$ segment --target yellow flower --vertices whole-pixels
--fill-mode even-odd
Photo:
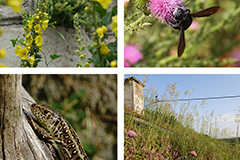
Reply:
[[[48,26],[48,24],[49,20],[43,20],[42,25],[43,30],[45,30]]]
[[[0,63],[0,67],[9,67],[7,65]]]
[[[21,50],[21,46],[19,45],[17,45],[15,51],[16,55],[17,53],[18,55]]]
[[[107,31],[107,30],[106,26],[102,26],[101,28],[103,29],[103,33],[106,33]]]
[[[33,24],[33,18],[32,20],[28,20],[28,32],[30,32],[32,28]]]
[[[96,1],[101,4],[104,9],[107,9],[109,4],[112,3],[112,0],[93,0],[91,1]]]
[[[106,44],[103,42],[101,42],[100,45],[101,46],[100,49],[100,53],[104,55],[105,55],[110,51]]]
[[[27,46],[30,46],[32,44],[33,40],[33,38],[31,34],[30,33],[26,36],[28,36],[27,41]]]
[[[39,16],[36,16],[37,21],[39,18]]]
[[[33,54],[32,56],[30,56],[28,60],[30,64],[30,65],[32,68],[35,62],[35,58]]]
[[[18,45],[15,50],[16,54],[15,56],[18,56],[22,59],[27,60],[28,58],[28,53],[29,51],[25,48],[21,49],[21,46],[19,45]],[[20,48],[18,47],[20,46]]]
[[[14,12],[21,12],[22,8],[21,7],[23,0],[7,0],[8,7],[9,6],[12,8]]]
[[[88,67],[90,66],[90,63],[88,62],[87,61],[85,65]]]
[[[0,49],[0,58],[4,58],[6,54],[6,50],[4,49]]]
[[[112,61],[110,64],[111,67],[116,67],[117,65],[116,61]]]
[[[88,12],[89,11],[89,7],[85,7],[85,11]]]
[[[43,14],[46,18],[48,15],[45,11]]]
[[[37,33],[41,32],[41,27],[38,23],[34,28],[35,29],[35,33]]]
[[[104,34],[103,32],[105,31],[101,28],[97,28],[96,32],[97,32],[99,37],[102,38],[103,38]]]
[[[115,33],[115,37],[117,37],[117,15],[115,16],[113,16],[112,19],[113,22],[111,28],[114,33]]]
[[[41,36],[37,36],[35,39],[35,41],[36,45],[40,48],[42,44],[42,37]]]
[[[38,36],[41,36],[42,38],[43,34],[41,31],[39,34],[38,32]]]

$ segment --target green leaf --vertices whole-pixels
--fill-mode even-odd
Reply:
[[[13,39],[9,40],[12,42],[13,47],[15,47],[17,40],[18,42],[19,35],[15,40]]]
[[[59,55],[53,54],[55,55],[50,55],[50,58],[53,60],[58,58],[62,56],[63,55]]]
[[[13,39],[9,40],[12,42],[12,46],[15,47],[17,41]]]
[[[24,39],[20,39],[18,42],[22,45],[24,45]]]
[[[96,6],[96,10],[99,14],[101,19],[107,12],[105,9],[100,6]]]
[[[112,16],[118,15],[117,14],[117,5],[115,5],[112,9]]]
[[[113,13],[109,12],[102,18],[103,24],[103,25],[107,26],[108,25],[112,22],[111,16],[112,18],[112,14]]]
[[[42,56],[38,54],[35,54],[35,59],[40,58],[42,58]]]
[[[63,35],[59,32],[58,33],[61,37],[62,39],[66,41]]]

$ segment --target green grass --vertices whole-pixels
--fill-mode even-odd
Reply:
[[[207,113],[203,112],[205,114],[200,116],[196,109],[196,106],[190,106],[190,103],[186,103],[181,106],[180,112],[176,112],[176,107],[173,102],[166,102],[154,103],[152,93],[150,96],[144,98],[145,102],[144,114],[138,114],[126,107],[124,113],[124,155],[125,159],[154,159],[175,160],[179,159],[218,160],[228,159],[235,160],[239,159],[240,155],[239,147],[240,147],[239,139],[217,139],[217,137],[223,136],[227,137],[228,132],[225,130],[219,130],[218,119],[213,117],[214,111],[208,115]],[[162,99],[170,99],[168,98],[178,97],[179,93],[175,90],[176,84],[173,84],[168,86],[166,91]],[[127,138],[126,136],[129,130],[134,131],[138,136]],[[191,154],[192,150],[196,152],[197,156]],[[144,121],[142,123],[138,120]]]
[[[145,109],[143,119],[149,119],[149,122],[156,125],[156,126],[149,126],[137,123],[135,120],[136,116],[130,116],[126,113],[132,113],[130,112],[125,112],[124,135],[130,130],[134,131],[139,136],[127,139],[125,136],[124,151],[125,159],[162,159],[160,158],[167,159],[217,159],[215,160],[224,159],[238,159],[240,156],[240,150],[239,152],[240,143],[235,141],[234,143],[230,143],[227,141],[221,141],[215,138],[212,138],[206,135],[198,133],[188,127],[185,127],[176,121],[174,125],[172,125],[169,122],[165,122],[166,120],[161,118],[161,112],[152,112],[146,113]],[[157,126],[163,127],[178,134],[172,134],[168,132],[161,131]],[[191,155],[191,151],[195,151],[198,155],[195,157]],[[133,150],[129,149],[132,145]]]

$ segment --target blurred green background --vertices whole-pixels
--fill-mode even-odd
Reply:
[[[22,75],[22,83],[24,87],[35,100],[38,104],[46,104],[58,111],[73,127],[77,133],[90,159],[95,160],[117,160],[117,75],[89,75],[85,74],[83,75]]]
[[[221,67],[232,66],[236,67],[240,66],[239,60],[240,60],[240,0],[190,0],[186,6],[191,10],[191,13],[199,11],[214,6],[219,6],[221,7],[217,13],[209,17],[198,18],[194,18],[195,27],[191,27],[185,31],[185,37],[186,47],[182,57],[178,58],[177,55],[177,50],[180,33],[180,31],[172,28],[172,27],[160,22],[151,15],[147,16],[141,10],[137,9],[134,5],[135,0],[129,2],[124,4],[125,10],[124,9],[125,24],[124,28],[125,36],[124,38],[126,46],[130,44],[140,46],[143,57],[139,62],[134,65],[134,67]],[[184,4],[189,1],[184,0]]]

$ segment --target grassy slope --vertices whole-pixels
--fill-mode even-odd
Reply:
[[[125,159],[191,159],[200,159],[198,160],[214,159],[218,160],[225,159],[231,159],[235,160],[239,159],[240,155],[239,146],[240,148],[240,143],[238,142],[232,143],[207,136],[206,135],[197,133],[190,128],[191,127],[181,125],[174,117],[167,114],[162,114],[161,112],[145,110],[143,115],[138,115],[132,112],[125,109],[124,128],[125,141],[124,146],[124,153]],[[138,118],[142,118],[155,125],[145,125],[142,123],[136,122],[136,116],[138,116]],[[134,131],[137,135],[137,137],[126,138],[127,132],[130,130]],[[160,129],[160,127],[167,129],[178,134],[170,134],[170,132],[165,132]],[[191,154],[192,150],[196,152],[197,156]],[[129,116],[129,114],[134,115],[134,116]]]

